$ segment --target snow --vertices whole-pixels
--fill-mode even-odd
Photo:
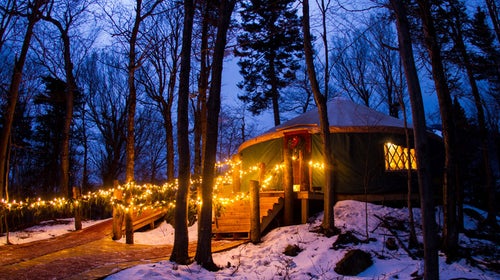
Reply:
[[[174,230],[173,226],[163,221],[158,227],[153,230],[148,231],[144,232],[134,232],[134,244],[157,245],[174,244]],[[195,224],[188,228],[188,237],[190,242],[197,241],[197,224]],[[126,242],[126,238],[122,238],[116,242],[124,243]]]
[[[344,249],[333,250],[332,245],[337,237],[328,238],[310,231],[321,224],[322,215],[315,217],[307,224],[276,228],[262,238],[262,242],[256,245],[248,243],[227,251],[213,254],[214,262],[223,268],[215,273],[207,271],[195,263],[188,265],[179,265],[166,260],[151,264],[138,265],[105,278],[109,280],[120,279],[347,279],[412,279],[415,272],[422,276],[423,270],[423,260],[412,260],[402,248],[395,251],[390,251],[384,247],[385,240],[391,236],[388,230],[382,227],[379,220],[374,216],[385,217],[394,217],[400,219],[408,219],[408,209],[398,209],[372,204],[367,204],[355,201],[339,201],[335,207],[335,218],[336,226],[342,229],[342,232],[351,231],[360,239],[366,239],[365,204],[368,212],[368,229],[369,237],[377,240],[356,245],[349,245]],[[471,266],[464,260],[453,263],[447,265],[445,255],[440,255],[439,260],[441,279],[500,279],[500,274]],[[360,249],[370,253],[374,264],[357,276],[344,276],[337,274],[334,270],[336,263],[351,249]],[[158,244],[153,231],[163,236],[161,244],[173,242],[173,228],[164,224],[160,228],[148,233],[137,233],[134,237],[137,243],[146,244]],[[293,258],[283,254],[284,250],[289,245],[298,245],[303,251]],[[418,209],[414,209],[415,220],[420,221],[420,213]],[[196,224],[190,230],[190,234],[196,235]],[[197,238],[189,236],[191,241]],[[461,236],[467,242],[471,241]],[[406,234],[399,237],[404,239]],[[417,228],[417,234],[421,233]]]
[[[408,208],[394,208],[354,201],[339,201],[335,207],[335,223],[344,233],[350,231],[361,240],[367,240],[367,232],[371,241],[366,243],[350,244],[340,249],[333,249],[332,246],[339,236],[328,237],[310,231],[321,224],[322,215],[315,216],[306,224],[276,228],[263,237],[261,243],[257,244],[248,243],[227,251],[213,254],[214,262],[223,268],[215,273],[207,271],[195,263],[188,265],[178,265],[167,260],[135,266],[107,277],[108,280],[119,279],[347,279],[414,279],[416,274],[423,275],[423,261],[411,259],[403,248],[391,251],[384,246],[386,240],[392,236],[376,217],[392,217],[405,222],[408,216]],[[447,265],[444,254],[439,254],[440,279],[500,279],[500,274],[481,267],[471,265],[465,259]],[[336,264],[350,249],[360,249],[371,254],[373,263],[370,267],[356,276],[344,276],[337,274],[334,270]],[[48,238],[71,231],[73,223],[65,225],[43,225],[20,232],[11,233],[11,241],[16,243],[33,241],[42,238]],[[134,243],[151,245],[172,244],[174,239],[174,229],[166,222],[154,229],[146,232],[135,232]],[[477,247],[496,248],[494,243],[467,237],[461,233],[461,247]],[[296,245],[303,250],[294,257],[286,256],[283,252],[288,245]],[[189,239],[194,242],[197,237],[197,225],[189,226]],[[414,209],[415,221],[420,225],[420,209]],[[466,218],[466,228],[475,228],[474,220]],[[397,235],[406,243],[407,234],[404,230]],[[85,227],[96,222],[85,222]],[[421,236],[419,226],[416,235]],[[368,219],[365,218],[365,210],[368,214]],[[443,215],[438,210],[437,215]]]

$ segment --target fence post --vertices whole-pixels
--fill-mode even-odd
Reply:
[[[129,207],[126,208],[129,210],[124,213],[125,217],[124,216],[125,222],[125,230],[126,244],[134,244],[133,220],[134,209],[130,206],[130,204],[132,197],[132,191],[129,186],[126,193],[126,203]]]
[[[250,218],[250,236],[251,242],[255,244],[261,242],[260,214],[260,208],[259,189],[260,187],[258,181],[252,180],[250,182],[250,211],[251,209]]]
[[[81,196],[80,190],[78,187],[74,186],[72,189],[74,202],[73,203],[74,206],[75,230],[81,230],[82,228],[81,206],[80,204]]]
[[[113,205],[113,234],[112,239],[114,240],[118,240],[122,238],[123,213],[120,208],[119,208],[115,205]],[[115,180],[113,186],[114,184],[114,191],[113,196],[115,201],[124,199],[123,198],[123,194],[122,190],[118,189],[118,182],[119,181]]]

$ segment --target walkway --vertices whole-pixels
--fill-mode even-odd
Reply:
[[[168,259],[172,249],[172,245],[128,245],[111,240],[112,221],[108,220],[77,232],[70,233],[54,238],[25,244],[0,246],[0,279],[98,279],[135,265]],[[246,241],[214,241],[212,243],[213,252],[221,251],[240,245]],[[189,254],[193,256],[196,249],[196,243],[189,243]]]

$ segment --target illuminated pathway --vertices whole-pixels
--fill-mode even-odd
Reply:
[[[111,234],[112,221],[108,220],[77,232],[70,233],[51,239],[16,245],[10,245],[0,246],[0,279],[98,279],[135,265],[166,260],[170,254],[172,245],[128,245],[111,240]],[[214,252],[238,246],[246,241],[217,241],[213,240],[212,247]],[[193,256],[196,249],[196,243],[189,243],[189,255]]]

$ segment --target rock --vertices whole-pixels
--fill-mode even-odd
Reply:
[[[299,246],[295,245],[287,245],[287,246],[284,251],[284,254],[288,256],[292,256],[293,257],[298,255],[302,250]]]
[[[371,266],[373,262],[370,254],[359,249],[355,249],[348,252],[336,265],[334,269],[335,272],[341,275],[345,275],[352,276],[357,275]]]
[[[393,251],[398,249],[399,247],[396,242],[395,238],[391,237],[390,237],[386,240],[385,245],[388,250],[389,250]]]
[[[336,240],[333,244],[333,248],[335,249],[339,249],[347,247],[345,245],[351,244],[356,245],[360,243],[362,243],[363,242],[352,233],[353,232],[348,231],[348,232],[340,234],[339,235]]]

